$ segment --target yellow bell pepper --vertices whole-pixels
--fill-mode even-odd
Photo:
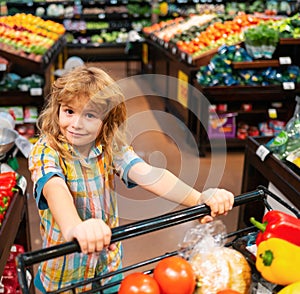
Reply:
[[[300,293],[300,281],[298,282],[296,282],[289,285],[285,287],[277,293],[280,294],[293,294]]]
[[[300,281],[300,273],[299,269],[300,261],[300,247],[282,239],[276,238],[271,238],[262,242],[261,242],[257,248],[256,265],[257,270],[259,271],[264,279],[272,283],[280,285],[287,285],[296,282]]]

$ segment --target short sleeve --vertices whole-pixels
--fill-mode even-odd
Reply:
[[[122,148],[122,152],[119,153],[113,157],[113,164],[116,171],[119,175],[122,180],[126,185],[129,188],[135,187],[137,184],[131,181],[128,177],[128,173],[131,167],[137,163],[139,162],[143,162],[143,159],[138,156],[133,150],[131,146],[125,146]]]
[[[29,157],[29,170],[31,173],[31,178],[33,182],[34,189],[33,194],[35,198],[39,209],[47,209],[48,205],[46,200],[42,192],[45,184],[51,177],[55,176],[59,176],[65,179],[62,169],[59,162],[59,158],[58,154],[55,150],[48,146],[46,142],[40,139],[34,146]]]

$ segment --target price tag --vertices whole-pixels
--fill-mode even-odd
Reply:
[[[105,14],[104,13],[100,13],[98,16],[99,19],[104,19],[105,18]]]
[[[295,90],[295,83],[293,82],[283,82],[283,89],[286,90]]]
[[[124,18],[128,18],[128,14],[127,13],[123,13],[122,16]]]
[[[21,176],[18,180],[17,186],[21,189],[23,195],[25,195],[26,192],[27,182],[26,178],[23,176]]]
[[[188,55],[188,60],[187,60],[189,64],[192,64],[193,60],[192,55]]]
[[[267,156],[270,152],[271,151],[264,146],[265,145],[261,145],[257,148],[256,153],[256,155],[262,160],[260,161],[264,161]]]
[[[176,54],[177,50],[176,47],[173,47],[172,50],[172,54]]]
[[[110,3],[113,4],[117,4],[119,2],[116,0],[110,0]]]
[[[280,57],[279,60],[280,65],[288,65],[292,64],[292,61],[290,57]]]
[[[255,256],[256,256],[257,252],[257,245],[255,244],[247,246],[246,245],[246,249],[250,252]]]
[[[41,96],[42,94],[42,88],[30,88],[30,95],[33,96]]]
[[[3,63],[0,63],[0,71],[6,71],[7,69],[7,64]]]
[[[182,52],[181,55],[181,59],[184,60],[185,60],[185,55],[186,57],[185,53]]]

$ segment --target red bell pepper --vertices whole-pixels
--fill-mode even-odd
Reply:
[[[12,171],[8,172],[4,172],[0,173],[0,181],[10,179],[14,179],[15,181],[17,180],[17,176],[16,172]]]
[[[2,185],[4,186],[0,186],[0,195],[2,195],[12,197],[14,193],[15,192],[19,190],[16,188],[13,187],[15,186],[8,186]]]
[[[13,172],[8,172],[0,173],[0,195],[10,196],[11,197],[15,191],[17,191],[18,190],[13,187],[15,187],[17,183],[16,178],[16,173],[12,171]]]
[[[261,223],[257,221],[252,217],[250,219],[251,223],[255,226],[260,229],[260,231],[257,236],[256,243],[258,246],[261,242],[270,238],[278,238],[283,239],[296,245],[300,246],[300,219],[281,211],[275,210],[271,210],[266,213],[263,218]]]

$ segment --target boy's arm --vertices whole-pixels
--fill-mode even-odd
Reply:
[[[165,169],[154,167],[144,162],[139,162],[131,167],[128,173],[128,177],[133,181],[145,189],[161,197],[186,206],[193,206],[202,203],[204,203],[211,207],[212,216],[225,213],[232,209],[233,201],[234,198],[232,193],[222,189],[210,189],[201,193],[191,187],[179,179],[172,173]]]
[[[110,244],[111,232],[110,228],[100,219],[91,219],[84,221],[82,221],[78,214],[71,194],[67,186],[62,178],[55,176],[48,180],[43,189],[43,193],[47,201],[50,210],[63,235],[64,239],[67,241],[72,241],[75,237],[79,243],[82,252],[89,253],[102,250],[104,246],[108,246]]]

